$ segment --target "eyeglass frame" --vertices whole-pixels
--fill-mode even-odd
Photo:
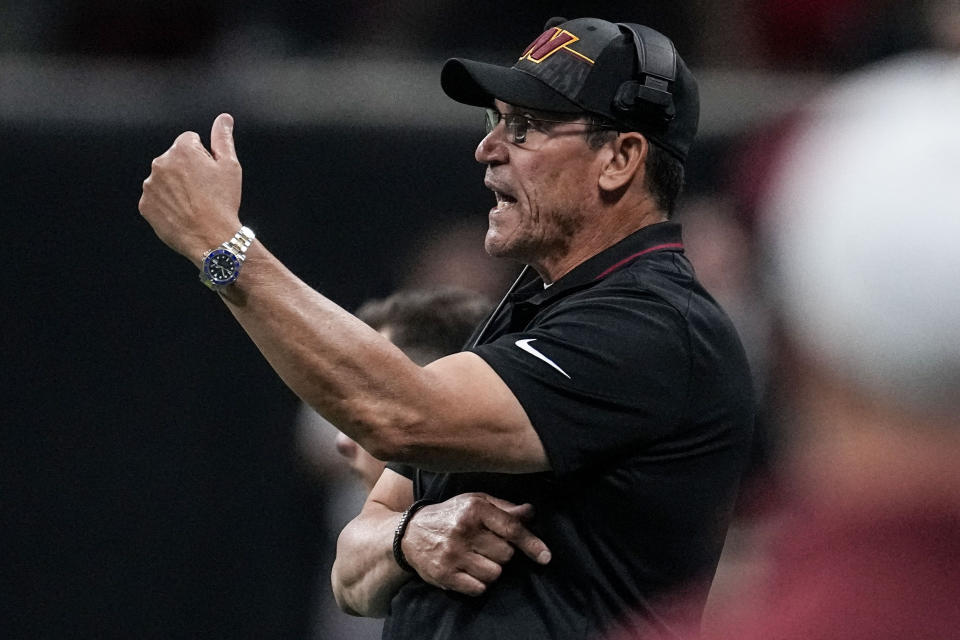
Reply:
[[[537,117],[524,113],[504,113],[488,106],[485,110],[485,125],[486,135],[490,134],[500,122],[504,122],[506,130],[509,135],[508,139],[513,145],[522,146],[527,142],[526,135],[532,123],[571,124],[597,129],[602,129],[618,131],[617,127],[599,123],[583,122],[578,122],[570,120],[557,120]],[[541,129],[535,129],[546,135],[550,135],[548,131]],[[518,127],[519,123],[524,123],[522,127]]]

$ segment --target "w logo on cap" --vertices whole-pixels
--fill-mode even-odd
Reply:
[[[588,57],[572,49],[571,45],[581,39],[572,33],[559,27],[553,27],[542,34],[525,49],[519,60],[529,60],[537,65],[558,51],[564,50],[576,57],[592,65],[594,61]]]

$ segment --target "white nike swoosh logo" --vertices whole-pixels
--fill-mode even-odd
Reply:
[[[571,380],[571,377],[549,358],[528,344],[537,339],[522,339],[515,342],[516,346],[546,363],[555,369],[567,378]]]

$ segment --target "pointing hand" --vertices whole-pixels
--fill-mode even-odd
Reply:
[[[547,564],[550,560],[550,552],[544,542],[530,532],[526,525],[533,516],[533,508],[530,504],[518,505],[481,493],[470,493],[457,496],[443,503],[422,508],[410,522],[402,542],[405,559],[425,581],[436,586],[469,595],[479,595],[500,576],[503,568],[518,550],[539,564]]]

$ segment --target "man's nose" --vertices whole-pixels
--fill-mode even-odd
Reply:
[[[508,153],[507,145],[504,139],[504,125],[502,122],[497,124],[479,143],[475,152],[475,158],[479,163],[486,164],[501,164],[507,161]]]

